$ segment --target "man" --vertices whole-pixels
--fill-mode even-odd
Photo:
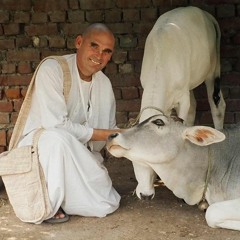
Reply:
[[[68,220],[68,214],[74,215],[103,217],[116,210],[119,206],[120,197],[113,187],[106,168],[102,164],[103,158],[99,152],[103,147],[108,136],[113,133],[122,130],[116,129],[115,112],[116,108],[115,104],[115,100],[110,81],[101,71],[109,61],[113,52],[115,41],[113,34],[104,24],[97,23],[89,26],[84,33],[76,38],[76,54],[64,55],[69,67],[72,80],[69,96],[66,104],[63,93],[63,73],[61,68],[57,61],[53,59],[49,59],[43,62],[38,71],[36,77],[31,108],[27,120],[23,133],[23,137],[18,146],[22,146],[31,144],[33,134],[37,128],[43,127],[45,129],[40,138],[38,144],[39,157],[44,173],[48,188],[49,196],[53,211],[47,218],[49,223],[63,222]]]

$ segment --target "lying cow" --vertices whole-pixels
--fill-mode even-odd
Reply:
[[[175,107],[178,117],[182,119],[189,125],[193,125],[196,111],[196,102],[192,90],[204,82],[206,83],[208,98],[213,118],[215,128],[222,130],[225,110],[225,103],[219,86],[220,80],[220,37],[221,33],[217,22],[210,14],[195,7],[181,7],[170,11],[160,16],[148,36],[146,40],[140,78],[143,89],[144,89],[142,98],[141,109],[148,107],[156,107],[161,109],[166,115],[170,115],[171,110]],[[140,121],[145,119],[158,113],[156,109],[150,108],[143,112]]]
[[[206,212],[206,219],[209,226],[215,228],[219,227],[237,230],[240,230],[240,129],[240,124],[233,128],[225,129],[221,132],[213,128],[202,126],[198,126],[188,127],[175,117],[169,117],[160,114],[151,117],[138,125],[121,133],[110,135],[107,144],[107,149],[114,157],[125,157],[134,162],[143,166],[147,166],[154,170],[161,178],[167,187],[178,197],[184,199],[187,204],[191,205],[198,204],[204,197],[210,205]],[[140,184],[146,185],[151,184],[139,178]],[[140,197],[139,191],[137,196]]]

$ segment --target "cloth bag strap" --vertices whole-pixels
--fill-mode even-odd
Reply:
[[[24,100],[21,108],[15,125],[13,131],[9,145],[9,150],[10,150],[16,147],[22,135],[23,130],[30,110],[32,100],[32,96],[34,84],[37,72],[40,66],[45,60],[50,59],[55,59],[60,65],[62,69],[64,82],[63,83],[63,92],[65,99],[66,103],[67,102],[71,86],[71,76],[69,67],[67,62],[65,58],[61,56],[51,56],[44,58],[39,64],[36,69],[30,83]],[[36,134],[34,137],[35,138]]]

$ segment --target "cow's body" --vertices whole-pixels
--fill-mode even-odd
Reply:
[[[217,22],[210,14],[195,7],[184,7],[182,8],[177,8],[160,16],[148,36],[146,41],[141,72],[141,82],[144,90],[142,98],[141,109],[148,108],[143,111],[140,120],[140,122],[160,112],[150,107],[156,107],[162,110],[166,115],[170,115],[172,108],[175,108],[178,116],[184,120],[186,125],[193,125],[196,111],[196,102],[192,90],[205,81],[207,89],[207,94],[215,128],[222,129],[223,125],[225,109],[225,102],[223,98],[218,84],[220,75],[220,30]],[[153,170],[148,167],[133,163],[135,175],[139,183],[135,192],[141,192],[143,196],[154,196],[154,188],[149,188],[153,180]]]
[[[211,109],[215,128],[222,130],[225,110],[225,103],[220,90],[218,84],[215,80],[219,81],[220,73],[220,30],[217,22],[210,14],[195,7],[184,7],[182,8],[177,8],[160,16],[148,36],[146,40],[141,71],[141,83],[144,89],[142,99],[141,109],[151,106],[160,108],[166,115],[170,115],[171,110],[175,108],[178,116],[184,120],[189,125],[193,125],[195,117],[196,107],[196,102],[192,90],[205,81],[206,84],[209,102]],[[139,120],[141,121],[157,113],[155,109],[146,109]],[[214,83],[215,85],[215,94],[214,91]],[[215,103],[213,98],[214,93]]]
[[[236,128],[225,129],[220,132],[212,128],[200,126],[189,127],[185,126],[181,123],[163,115],[158,115],[152,117],[138,125],[119,134],[113,135],[109,138],[107,145],[109,152],[116,157],[125,157],[139,165],[146,166],[154,170],[161,178],[165,184],[176,196],[185,200],[185,202],[191,205],[198,204],[201,200],[204,194],[205,185],[207,186],[205,197],[209,204],[206,214],[207,223],[212,227],[219,227],[240,230],[240,128],[239,124]],[[145,182],[140,184],[146,185],[150,183]],[[209,170],[209,177],[206,176]]]

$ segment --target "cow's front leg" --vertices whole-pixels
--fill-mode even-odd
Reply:
[[[145,200],[151,200],[154,196],[155,195],[154,182],[156,178],[156,174],[153,169],[148,166],[149,165],[144,165],[137,163],[133,162],[133,166],[136,179],[137,179],[138,183],[136,190],[136,194],[138,197],[139,198]]]
[[[240,199],[233,199],[235,200],[231,200],[220,202],[215,203],[209,206],[206,212],[206,220],[209,226],[213,228],[223,228],[235,230],[240,230]]]

